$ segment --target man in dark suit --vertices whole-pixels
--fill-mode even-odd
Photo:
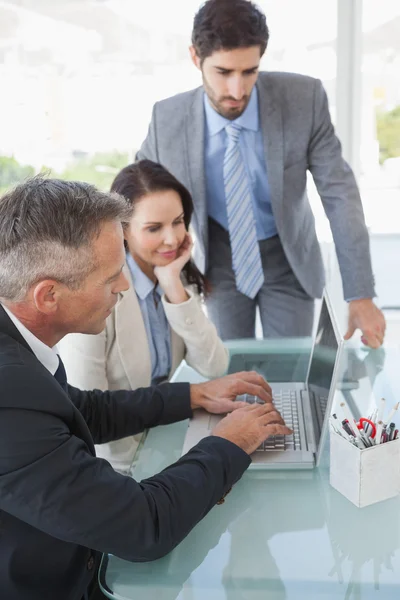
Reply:
[[[267,435],[290,433],[272,404],[269,385],[256,373],[240,374],[198,385],[168,384],[153,388],[114,392],[82,391],[67,385],[64,367],[56,352],[56,343],[69,332],[100,333],[120,291],[129,287],[122,271],[125,260],[122,223],[131,217],[125,202],[120,196],[103,193],[88,184],[33,178],[0,199],[0,594],[6,600],[80,600],[86,598],[102,552],[110,552],[132,561],[152,560],[167,554],[228,491],[249,465],[249,455]],[[94,445],[138,433],[145,428],[185,419],[200,407],[216,413],[233,412],[214,429],[214,435],[202,441],[185,456],[158,475],[139,483],[115,472],[107,462],[95,457]],[[233,403],[237,393],[256,393],[267,403],[251,407]]]

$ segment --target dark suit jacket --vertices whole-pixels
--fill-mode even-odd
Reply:
[[[115,472],[107,462],[95,457],[94,443],[102,443],[139,432],[145,428],[185,419],[191,415],[189,384],[164,384],[158,387],[118,392],[83,391],[68,386],[68,395],[37,358],[0,305],[0,598],[8,600],[80,600],[94,573],[101,552],[109,552],[131,561],[147,561],[161,557],[174,548],[241,476],[250,463],[248,456],[234,444],[217,437],[206,438],[185,456],[159,474],[139,483]]]

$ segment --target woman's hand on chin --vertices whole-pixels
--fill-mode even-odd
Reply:
[[[178,304],[187,300],[188,296],[181,280],[181,274],[182,270],[188,261],[190,260],[193,243],[190,235],[187,233],[178,251],[176,258],[168,264],[164,266],[156,266],[154,269],[154,273],[169,302],[173,304]]]

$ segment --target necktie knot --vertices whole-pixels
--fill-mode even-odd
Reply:
[[[237,143],[239,139],[242,128],[241,126],[234,123],[229,123],[225,128],[226,133],[230,141]]]

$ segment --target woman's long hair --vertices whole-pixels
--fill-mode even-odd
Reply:
[[[173,190],[177,192],[181,199],[184,215],[184,222],[186,231],[188,231],[193,211],[193,203],[191,195],[184,185],[179,182],[170,172],[161,165],[152,161],[145,159],[129,165],[121,170],[112,183],[111,190],[125,197],[134,208],[135,204],[147,195],[152,193]],[[203,295],[206,293],[207,287],[204,276],[200,272],[191,259],[190,259],[182,269],[187,283],[196,286],[198,293]]]

